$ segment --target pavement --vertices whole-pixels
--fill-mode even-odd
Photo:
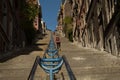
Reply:
[[[6,57],[2,62],[1,60],[0,67],[0,80],[27,80],[27,79],[29,75],[33,65],[36,58],[36,56],[38,56],[42,57],[48,45],[50,38],[50,32],[48,31],[46,36],[42,39],[40,39],[38,38],[35,43],[35,44],[29,47],[25,47],[27,48],[21,50],[20,52],[20,50],[8,57]],[[40,78],[40,76],[44,75],[46,73],[43,73],[42,69],[39,68],[41,67],[37,67],[37,69],[35,75],[35,79],[33,80],[40,80],[38,79],[44,80],[41,78],[47,77],[45,76],[44,76]]]
[[[77,44],[69,42],[68,39],[67,39],[63,37],[62,40],[61,50],[59,52],[60,56],[65,55],[68,62],[76,78],[76,80],[120,80],[120,58],[114,56],[109,53],[102,51],[100,51],[93,49],[80,46],[78,42]],[[18,52],[11,57],[4,61],[0,63],[0,80],[27,80],[28,77],[31,70],[36,57],[37,56],[38,56],[42,57],[46,49],[50,39],[50,32],[48,32],[46,36],[42,39],[38,39],[34,45]],[[48,74],[47,74],[39,67],[37,67],[34,80],[47,80]],[[61,75],[63,75],[65,79],[64,80],[70,80],[66,69],[65,66],[64,64],[61,70]],[[59,78],[58,80],[63,80]],[[58,77],[60,77],[59,75]]]
[[[111,54],[104,51],[101,51],[93,49],[80,46],[80,44],[78,43],[72,43],[67,40],[69,39],[63,38],[62,39],[62,43],[61,50],[60,54],[63,55],[65,55],[70,66],[76,78],[76,80],[120,80],[120,58],[112,55]],[[68,77],[68,75],[65,68],[64,67],[62,71],[64,76],[66,76],[66,79],[64,80],[71,80]]]

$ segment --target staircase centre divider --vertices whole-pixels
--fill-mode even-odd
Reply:
[[[41,67],[41,69],[42,67],[44,71],[49,74],[50,80],[54,80],[54,74],[59,72],[60,71],[63,64],[65,62],[66,69],[68,64],[65,58],[65,56],[60,57],[58,53],[58,49],[57,49],[55,44],[54,41],[53,37],[51,34],[51,38],[47,48],[45,51],[45,52],[42,58],[41,59],[38,55],[36,58],[33,66],[28,78],[28,80],[34,80],[34,76],[38,63]],[[76,80],[73,74],[68,76],[71,78],[69,79],[72,80]],[[67,68],[68,74],[72,72],[73,71],[69,69],[69,71]]]

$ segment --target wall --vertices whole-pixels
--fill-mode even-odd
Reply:
[[[120,50],[120,31],[119,24],[118,26],[120,16],[120,12],[116,9],[118,5],[117,4],[117,0],[72,0],[73,3],[70,5],[68,5],[64,6],[64,12],[69,11],[65,9],[72,7],[70,8],[72,9],[68,12],[71,12],[73,21],[72,23],[73,29],[73,38],[74,42],[78,42],[80,46],[81,45],[85,47],[89,47],[97,49],[102,51],[106,51],[116,56],[119,56]],[[63,15],[66,15],[66,13],[63,13]],[[66,0],[68,1],[70,0]]]

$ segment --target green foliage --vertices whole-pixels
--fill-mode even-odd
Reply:
[[[62,22],[66,25],[63,27],[63,32],[64,30],[65,35],[69,40],[69,41],[73,42],[73,33],[72,29],[73,31],[72,24],[72,18],[68,16],[66,16],[63,21],[65,22]]]
[[[24,30],[27,40],[27,45],[30,45],[31,44],[33,39],[35,38],[35,34],[36,32],[33,26],[33,25],[32,21],[25,21],[26,24],[23,24],[27,26],[25,28],[24,26]]]
[[[65,25],[63,28],[63,30],[67,36],[67,32],[68,30],[71,26],[72,22],[72,18],[68,16],[66,16],[63,21],[63,22]]]
[[[34,20],[36,15],[38,14],[38,8],[36,4],[32,4],[26,3],[24,6],[22,12],[23,10],[22,14],[23,13],[25,18],[29,20]]]
[[[74,29],[70,28],[67,33],[68,33],[68,37],[69,41],[73,42],[73,30]]]
[[[73,29],[71,24],[67,25],[66,24],[63,28],[65,35],[69,40],[69,41],[73,42]]]
[[[33,42],[32,41],[35,37],[35,30],[33,24],[33,22],[35,18],[38,13],[39,10],[38,9],[37,5],[32,3],[24,2],[26,3],[22,4],[21,9],[22,16],[21,21],[21,26],[24,31],[26,35],[27,40],[27,44],[29,45]]]
[[[72,22],[72,18],[68,16],[66,16],[63,21],[64,21],[64,24],[71,24]]]

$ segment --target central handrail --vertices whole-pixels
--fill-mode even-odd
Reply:
[[[40,67],[40,62],[41,58],[38,56],[37,56],[34,62],[34,64],[29,75],[28,79],[26,80],[34,80],[35,71],[36,71],[38,65],[38,63]],[[68,73],[69,77],[70,80],[76,80],[74,73],[73,73],[71,68],[65,56],[65,55],[62,56],[63,60],[63,64],[65,64],[66,69]],[[56,72],[57,72],[57,71],[56,70]]]
[[[51,37],[51,39],[49,43],[48,47],[45,52],[43,56],[43,58],[39,58],[41,57],[37,56],[34,62],[34,64],[29,75],[28,80],[33,80],[34,78],[35,72],[37,68],[38,64],[39,64],[40,67],[43,68],[44,71],[50,75],[50,80],[54,80],[54,76],[56,72],[57,74],[61,69],[62,65],[65,64],[67,72],[68,72],[68,77],[69,75],[70,80],[76,80],[76,79],[72,71],[72,69],[71,69],[69,64],[65,56],[61,56],[61,58],[58,54],[58,51],[54,44],[53,39],[53,37]],[[47,55],[50,57],[45,56]],[[57,55],[57,57],[54,56]]]

